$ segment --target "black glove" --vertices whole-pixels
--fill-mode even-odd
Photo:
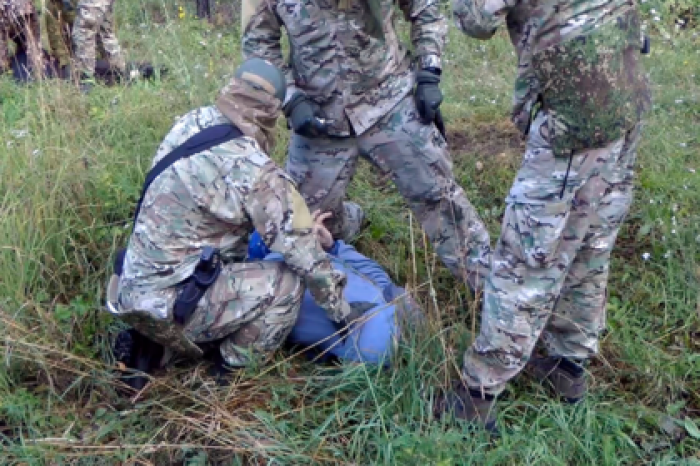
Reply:
[[[415,92],[416,105],[423,124],[430,124],[434,122],[438,109],[442,102],[443,96],[439,88],[440,76],[437,71],[425,70],[420,70],[416,76],[416,82],[417,84]]]
[[[335,324],[340,337],[344,339],[349,331],[351,330],[351,323],[363,316],[365,312],[375,307],[376,304],[369,302],[354,302],[348,304],[351,311],[346,317],[339,322]]]
[[[302,136],[309,138],[317,137],[326,134],[327,124],[319,116],[319,106],[305,95],[299,92],[292,97],[284,109],[285,115],[293,131]]]
[[[376,304],[371,302],[352,302],[349,307],[353,310],[353,314],[360,316],[365,314],[369,310],[370,310],[376,306]]]

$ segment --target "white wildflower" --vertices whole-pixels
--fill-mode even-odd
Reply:
[[[642,259],[646,261],[650,259],[651,255],[650,253],[646,252],[642,254]]]

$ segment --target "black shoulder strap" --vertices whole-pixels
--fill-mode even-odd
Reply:
[[[205,128],[197,133],[160,160],[148,173],[145,180],[140,197],[137,204],[133,219],[132,232],[135,227],[136,221],[140,211],[143,200],[148,188],[155,179],[165,170],[180,159],[202,152],[234,139],[241,137],[243,134],[238,128],[231,124],[223,124]],[[117,252],[114,263],[114,273],[121,275],[126,251],[126,247]]]
[[[145,180],[140,197],[138,201],[133,220],[134,226],[147,190],[153,181],[165,170],[179,160],[204,151],[242,136],[242,132],[232,124],[223,124],[209,127],[208,127],[199,132],[191,137],[160,160],[148,173]]]

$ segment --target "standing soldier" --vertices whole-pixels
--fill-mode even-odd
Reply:
[[[285,79],[280,70],[263,60],[253,59],[242,64],[229,84],[221,91],[215,105],[193,110],[179,120],[159,147],[136,211],[134,229],[125,253],[120,255],[109,288],[107,301],[109,310],[151,341],[161,345],[165,356],[170,352],[195,359],[203,355],[202,346],[215,346],[221,368],[245,367],[267,357],[282,344],[296,322],[306,286],[317,304],[327,312],[330,319],[344,326],[362,314],[352,309],[343,296],[346,280],[344,273],[335,270],[318,240],[310,212],[288,176],[267,156],[274,144],[275,125],[285,93]],[[245,262],[249,237],[254,230],[259,231],[266,246],[283,256],[284,262]]]
[[[256,56],[267,59],[285,70],[288,86],[284,109],[292,133],[286,166],[311,209],[333,212],[327,227],[335,237],[348,241],[360,230],[363,213],[357,204],[343,202],[348,184],[354,176],[359,156],[366,158],[383,174],[391,175],[395,184],[426,232],[442,261],[459,280],[467,281],[473,290],[478,290],[487,272],[490,260],[489,235],[483,223],[454,177],[451,161],[442,132],[439,108],[443,98],[439,86],[441,78],[441,58],[448,26],[438,3],[432,0],[397,0],[404,17],[412,25],[411,35],[416,55],[414,59],[399,41],[394,25],[396,0],[250,0],[243,4],[243,52],[246,57]],[[289,64],[284,62],[280,41],[282,26],[286,29],[291,51]]]
[[[10,70],[11,65],[7,43],[12,40],[16,45],[16,55],[25,51],[33,73],[37,76],[43,75],[45,64],[41,47],[40,34],[40,22],[32,0],[0,0],[0,74]]]
[[[82,91],[88,91],[94,83],[94,79],[96,59],[96,48],[99,41],[111,68],[123,75],[126,71],[126,64],[114,30],[114,15],[113,10],[114,0],[78,0],[77,14],[72,33],[72,39],[75,55],[75,65],[80,77]]]
[[[436,416],[454,409],[456,417],[484,424],[490,430],[495,429],[495,397],[503,391],[509,381],[524,369],[540,381],[550,383],[556,393],[573,404],[583,398],[587,390],[583,364],[599,351],[599,336],[604,327],[610,255],[620,228],[630,207],[637,148],[644,116],[650,107],[650,91],[639,60],[640,49],[647,54],[648,43],[642,41],[637,7],[634,0],[454,0],[453,7],[459,29],[477,39],[490,39],[500,25],[506,23],[519,58],[513,121],[529,139],[523,161],[506,201],[507,207],[485,290],[480,334],[464,357],[462,380],[451,393],[439,395],[435,407]],[[530,359],[538,340],[548,355]]]

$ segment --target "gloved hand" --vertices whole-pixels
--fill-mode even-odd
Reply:
[[[353,311],[355,313],[359,313],[359,315],[363,315],[368,311],[376,307],[376,304],[371,302],[352,302],[354,303],[350,303],[350,307]]]
[[[416,76],[416,88],[415,93],[416,105],[423,124],[431,124],[435,119],[438,109],[442,102],[443,98],[442,92],[439,88],[440,76],[436,71],[426,70],[420,70]]]
[[[375,303],[365,302],[356,302],[350,303],[344,302],[344,306],[349,310],[346,315],[346,317],[339,322],[335,324],[341,338],[345,338],[348,333],[352,330],[357,323],[352,323],[362,317],[366,311],[375,307]]]
[[[300,135],[308,138],[312,138],[327,134],[327,125],[325,121],[319,117],[319,106],[305,95],[298,91],[290,100],[284,108],[285,115],[293,131]]]

